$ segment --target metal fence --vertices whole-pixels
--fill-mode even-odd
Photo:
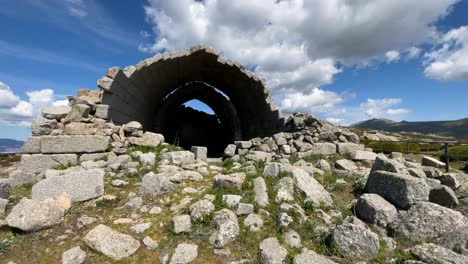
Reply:
[[[384,143],[391,143],[402,144],[406,147],[403,152],[406,154],[411,154],[409,153],[417,154],[435,156],[443,157],[443,159],[445,162],[445,168],[446,172],[450,172],[450,167],[449,163],[451,159],[468,160],[468,156],[454,155],[450,155],[450,147],[453,146],[468,146],[468,142],[454,141],[416,141],[412,140],[408,141],[400,141],[378,140],[380,141],[372,140],[368,140],[363,142],[367,147],[370,142],[376,142],[380,145],[378,149],[373,148],[374,151],[378,150],[382,153],[392,151],[389,149],[385,149]],[[422,146],[432,144],[438,144],[441,146],[439,151],[435,152],[413,151],[412,148],[412,144],[417,144],[418,146]]]

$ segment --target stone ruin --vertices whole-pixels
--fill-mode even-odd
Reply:
[[[159,54],[123,69],[116,67],[109,68],[105,76],[97,81],[98,90],[79,89],[77,96],[68,96],[69,107],[54,107],[43,109],[43,119],[34,121],[32,125],[32,137],[27,140],[24,146],[20,169],[12,174],[11,181],[16,184],[34,181],[35,175],[51,168],[73,164],[104,156],[111,150],[115,153],[124,152],[127,145],[155,146],[164,141],[189,149],[193,146],[206,146],[211,156],[222,156],[225,148],[229,143],[259,137],[270,136],[286,129],[285,120],[273,101],[264,80],[237,62],[221,58],[218,52],[207,46],[196,46],[189,49],[171,53]],[[216,115],[210,115],[182,105],[192,99],[197,99],[212,108]]]

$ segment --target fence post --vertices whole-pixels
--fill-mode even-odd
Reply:
[[[449,152],[448,143],[444,143],[445,145],[445,165],[446,163],[445,167],[447,174],[449,171],[449,159],[450,161],[449,156]]]
[[[406,154],[409,154],[409,149],[410,151],[409,146],[409,141],[407,141],[406,144]]]

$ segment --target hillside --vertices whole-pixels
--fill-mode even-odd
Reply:
[[[468,139],[468,117],[463,119],[456,120],[450,121],[426,121],[410,122],[406,121],[398,122],[386,119],[371,119],[364,121],[351,125],[351,127],[356,127],[368,129],[381,130],[391,132],[415,132],[427,134],[436,134],[442,136],[449,136],[464,139]]]
[[[21,141],[10,139],[0,139],[0,153],[8,153],[21,152],[21,149],[24,143],[25,142]]]

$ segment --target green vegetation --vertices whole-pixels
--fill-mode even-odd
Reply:
[[[0,167],[8,167],[21,160],[21,156],[19,155],[10,155],[8,156],[0,156]]]
[[[405,143],[391,142],[385,142],[371,141],[366,144],[367,148],[372,148],[374,152],[385,152],[383,153],[400,152],[405,153],[407,149],[407,144]],[[408,147],[410,152],[417,152],[415,153],[421,152],[421,148],[419,144],[415,143],[410,143]]]
[[[449,147],[449,155],[452,156],[460,156],[458,157],[450,157],[450,160],[453,161],[468,161],[468,145],[457,145],[459,146],[455,146]],[[442,156],[443,158],[443,155]]]

